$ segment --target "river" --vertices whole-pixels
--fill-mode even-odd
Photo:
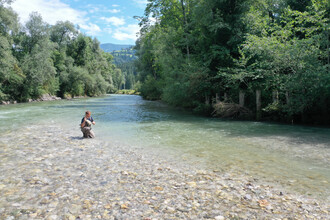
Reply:
[[[108,95],[103,97],[83,99],[63,100],[50,102],[28,103],[4,106],[0,106],[1,133],[0,137],[16,130],[21,126],[39,124],[46,126],[60,124],[79,131],[79,124],[85,110],[90,110],[96,122],[94,128],[97,138],[108,142],[119,143],[128,147],[138,147],[157,152],[161,154],[214,170],[222,170],[250,176],[273,185],[279,185],[295,192],[324,199],[330,199],[330,129],[304,126],[298,126],[246,121],[234,121],[196,116],[186,111],[170,107],[160,102],[145,101],[140,96]]]

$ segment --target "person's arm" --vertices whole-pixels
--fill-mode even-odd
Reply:
[[[86,117],[84,117],[82,123],[81,122],[81,127],[82,129],[85,125]]]
[[[92,124],[95,125],[95,122],[93,118],[92,119]]]

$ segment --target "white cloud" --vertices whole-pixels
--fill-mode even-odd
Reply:
[[[131,24],[127,25],[124,17],[117,17],[113,16],[100,18],[101,11],[103,13],[116,13],[123,12],[118,8],[122,6],[113,4],[111,9],[97,5],[88,5],[89,7],[79,10],[71,7],[69,4],[63,3],[63,0],[16,0],[10,5],[18,14],[20,18],[20,23],[25,24],[29,19],[29,15],[33,12],[38,12],[42,17],[44,21],[52,25],[53,25],[58,21],[69,21],[80,26],[80,30],[88,35],[101,37],[107,35],[117,40],[124,41],[130,40],[129,41],[137,39],[137,32],[139,32],[139,26]],[[135,4],[138,4],[144,7],[147,2],[146,0],[133,0]],[[96,19],[91,17],[93,12],[95,16],[99,16]],[[100,19],[103,20],[102,24],[96,21]]]
[[[87,30],[86,33],[87,35],[91,35],[96,36],[100,34],[101,30],[99,26],[95,24],[91,23],[87,23],[89,24],[81,24],[80,27],[86,30]]]
[[[111,13],[119,13],[121,11],[117,9],[109,9],[111,10],[107,10]]]
[[[17,0],[12,3],[12,7],[18,14],[20,18],[21,23],[25,24],[29,17],[30,12],[38,12],[42,17],[44,21],[48,23],[53,25],[59,20],[63,21],[67,20],[80,25],[86,23],[84,17],[87,13],[71,8],[68,4],[63,3],[59,0]]]
[[[95,13],[100,11],[100,9],[96,7],[91,7],[93,8],[89,9],[89,13]]]
[[[132,0],[137,4],[138,4],[139,7],[144,8],[145,8],[148,2],[147,0]]]
[[[113,17],[108,17],[110,18],[104,17],[99,18],[103,20],[104,20],[109,23],[114,25],[115,26],[120,26],[125,24],[125,20],[123,18]]]
[[[149,2],[146,0],[134,0],[134,2],[136,2],[138,4],[146,4]]]
[[[100,34],[101,30],[99,26],[90,22],[88,24],[87,22],[89,19],[85,17],[88,14],[85,12],[76,10],[72,8],[67,4],[63,3],[59,0],[16,0],[11,6],[18,14],[20,18],[21,23],[25,24],[28,21],[30,13],[34,12],[38,12],[42,17],[44,21],[52,25],[53,25],[58,21],[69,21],[80,26],[84,30],[86,34],[96,36]],[[99,11],[98,7],[93,7],[90,12],[91,13]]]
[[[107,27],[108,28],[104,28],[103,31],[104,31],[108,34],[112,34],[112,32],[113,32],[111,28]]]
[[[137,34],[139,31],[139,26],[134,24],[132,24],[125,27],[120,27],[114,31],[113,38],[114,38],[121,41],[130,40],[134,40],[134,41],[138,38]]]

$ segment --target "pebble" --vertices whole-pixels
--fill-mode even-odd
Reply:
[[[0,134],[0,144],[1,148],[0,161],[0,219],[10,220],[19,219],[47,219],[51,220],[64,219],[68,220],[85,219],[202,219],[208,218],[217,220],[232,219],[327,219],[329,212],[329,200],[323,200],[302,195],[288,192],[281,186],[274,187],[264,183],[257,177],[244,176],[225,169],[217,170],[203,168],[197,163],[193,163],[176,158],[170,158],[156,152],[151,152],[147,149],[127,146],[123,146],[119,143],[105,143],[98,139],[88,140],[80,139],[80,130],[72,131],[57,125],[44,127],[40,125],[35,125],[4,135]]]

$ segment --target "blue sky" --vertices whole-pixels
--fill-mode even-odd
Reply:
[[[30,13],[36,11],[41,15],[44,21],[52,25],[59,21],[59,20],[64,21],[68,20],[75,24],[80,26],[80,31],[87,34],[89,36],[95,37],[102,43],[129,44],[134,44],[136,39],[137,39],[136,34],[139,30],[138,21],[133,18],[133,16],[142,16],[148,0],[15,0],[11,7],[18,13],[21,23],[24,24],[28,19]]]

